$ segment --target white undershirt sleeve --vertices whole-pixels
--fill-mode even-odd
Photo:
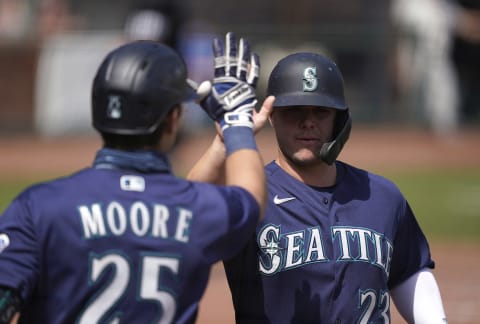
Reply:
[[[396,307],[399,312],[408,323],[423,324],[445,324],[447,321],[440,293],[438,286],[433,274],[429,269],[426,268],[419,271],[400,284],[395,287],[391,290],[391,295]]]

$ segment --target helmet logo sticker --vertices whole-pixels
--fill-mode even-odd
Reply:
[[[312,92],[316,90],[318,85],[316,69],[316,67],[308,67],[304,70],[303,77],[304,75],[303,82],[303,91],[308,92]]]
[[[120,96],[114,95],[110,95],[108,98],[108,102],[107,117],[111,118],[112,119],[120,119],[122,116],[122,112],[121,108],[122,105]]]

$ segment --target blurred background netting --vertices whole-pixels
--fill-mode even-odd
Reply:
[[[268,75],[277,60],[288,53],[306,50],[327,54],[337,62],[345,77],[347,99],[356,123],[410,125],[426,128],[435,134],[444,135],[465,128],[479,127],[480,114],[480,2],[461,0],[381,0],[359,1],[311,0],[214,1],[210,0],[138,1],[130,0],[0,0],[0,134],[28,133],[52,136],[93,132],[90,126],[90,84],[96,69],[106,52],[123,42],[135,39],[152,39],[169,44],[181,52],[188,64],[191,78],[197,81],[211,78],[211,39],[230,31],[249,38],[256,52],[260,53],[262,69],[258,93],[262,100]],[[190,105],[187,109],[185,128],[190,132],[207,125],[203,113]]]

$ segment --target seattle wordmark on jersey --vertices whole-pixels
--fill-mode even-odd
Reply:
[[[315,262],[325,262],[330,261],[326,253],[324,241],[319,227],[311,227],[304,230],[288,233],[281,233],[281,226],[269,224],[262,228],[257,236],[258,246],[263,252],[267,260],[260,258],[259,265],[260,271],[265,274],[270,274],[295,268]],[[333,244],[338,244],[341,253],[336,261],[361,262],[368,262],[383,269],[388,278],[391,260],[393,252],[393,244],[380,233],[368,229],[351,227],[331,226],[331,238]],[[282,247],[282,239],[286,246]],[[355,245],[355,249],[352,249],[352,245]],[[354,250],[358,252],[354,254]]]

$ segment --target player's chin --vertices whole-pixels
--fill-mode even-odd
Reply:
[[[315,151],[308,149],[305,148],[298,150],[293,154],[292,153],[291,159],[292,161],[299,165],[311,165],[321,161],[321,160],[317,154],[315,154]]]

